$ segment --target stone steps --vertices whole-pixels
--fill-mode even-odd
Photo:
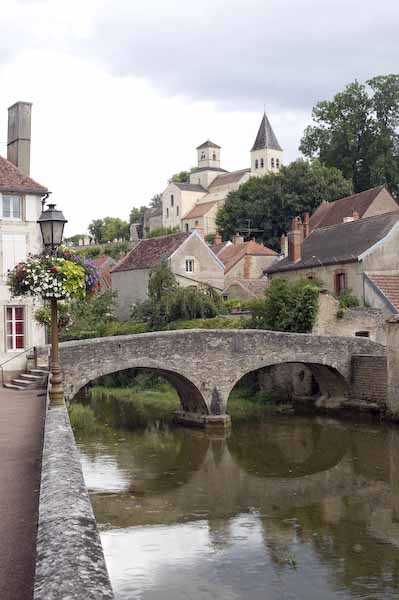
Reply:
[[[40,389],[44,386],[48,372],[44,369],[40,369],[35,368],[29,369],[26,373],[22,373],[18,376],[9,382],[4,384],[4,388],[15,390]]]

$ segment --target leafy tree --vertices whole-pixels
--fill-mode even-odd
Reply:
[[[88,228],[96,243],[104,243],[112,241],[115,239],[119,239],[128,240],[130,236],[129,228],[129,224],[121,219],[116,217],[106,217],[103,219],[96,219],[91,222]]]
[[[157,208],[161,206],[161,201],[162,199],[161,194],[155,194],[151,199],[149,204],[150,208]]]
[[[265,298],[257,300],[250,304],[250,309],[252,316],[250,326],[255,328],[297,333],[304,333],[311,332],[317,316],[319,293],[320,288],[312,282],[305,279],[293,281],[283,278],[272,279],[265,293]]]
[[[131,209],[129,217],[129,224],[136,223],[142,223],[144,218],[144,212],[146,208],[145,206],[141,206],[140,208],[134,207]]]
[[[249,224],[251,228],[261,230],[254,233],[255,237],[270,247],[278,250],[280,236],[289,230],[292,218],[305,212],[313,212],[322,200],[331,201],[350,194],[352,190],[350,181],[344,179],[339,169],[322,166],[318,160],[310,161],[300,159],[282,167],[278,174],[267,174],[262,177],[254,177],[234,191],[230,192],[226,199],[225,204],[219,211],[217,217],[217,225],[226,240],[236,232],[245,229]]]
[[[185,183],[189,182],[190,172],[191,171],[184,170],[186,171],[181,171],[177,173],[173,174],[169,182],[180,183]]]
[[[331,100],[319,102],[313,109],[312,116],[315,124],[306,128],[299,148],[306,157],[319,157],[322,164],[340,169],[344,176],[352,181],[355,193],[377,185],[387,184],[395,194],[399,194],[399,75],[377,76],[363,84],[356,81],[348,85]]]
[[[75,245],[78,245],[80,240],[85,237],[85,234],[77,234],[64,239],[65,243],[71,243]]]
[[[163,297],[172,293],[176,290],[178,284],[177,283],[175,277],[166,261],[162,261],[160,264],[152,269],[149,276],[148,291],[148,296],[150,300],[156,303],[161,301]]]
[[[145,237],[151,238],[158,237],[175,233],[179,231],[179,227],[158,227],[160,228],[155,228],[149,232],[147,236]]]

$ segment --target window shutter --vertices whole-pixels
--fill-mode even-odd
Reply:
[[[6,276],[9,270],[13,269],[18,262],[25,260],[27,255],[26,238],[24,234],[3,234],[2,239],[3,262],[2,267],[2,272],[3,276]]]

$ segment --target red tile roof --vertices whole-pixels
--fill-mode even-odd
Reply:
[[[263,256],[277,256],[276,252],[269,248],[252,240],[247,242],[226,246],[223,250],[219,252],[218,257],[225,265],[225,274],[246,255]]]
[[[187,214],[183,216],[183,220],[188,219],[198,218],[206,215],[212,207],[213,207],[218,203],[215,201],[211,202],[201,203],[195,205]]]
[[[118,262],[116,266],[112,268],[112,272],[118,272],[122,271],[151,268],[157,265],[164,258],[169,258],[173,253],[192,233],[177,233],[172,235],[150,238],[141,240],[122,260]]]
[[[313,214],[310,218],[309,226],[311,231],[320,227],[326,227],[342,223],[345,217],[351,217],[353,211],[359,212],[359,217],[362,217],[373,202],[386,186],[382,185],[350,196],[339,199],[333,202],[323,202]]]
[[[94,264],[97,269],[101,269],[107,264],[111,266],[117,262],[110,256],[106,255],[105,255],[100,256],[95,258],[91,258],[90,261]]]
[[[399,312],[399,275],[367,274],[367,276],[382,293],[388,300],[395,309]]]
[[[43,194],[47,192],[47,188],[41,185],[26,175],[25,175],[11,162],[0,156],[0,191],[17,192],[24,193]]]
[[[262,297],[264,294],[268,283],[267,279],[245,279],[237,278],[230,282],[223,291],[223,295],[228,294],[231,287],[237,285],[241,287],[249,296],[256,297]]]

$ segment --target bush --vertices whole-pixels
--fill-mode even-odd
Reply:
[[[168,324],[164,329],[170,330],[191,329],[238,329],[243,328],[246,323],[243,319],[237,318],[232,318],[214,317],[216,318],[197,319],[173,322]]]
[[[247,327],[297,333],[304,333],[311,332],[317,316],[318,309],[319,287],[307,279],[292,281],[282,278],[272,280],[265,292],[265,298],[255,300],[249,304],[249,309],[253,317]]]
[[[69,414],[70,422],[72,427],[75,432],[93,432],[97,428],[97,424],[95,414],[93,410],[88,406],[77,403],[71,405],[68,410]]]
[[[348,289],[347,288],[339,297],[339,307],[344,310],[348,308],[351,308],[360,306],[360,302],[358,298],[352,293],[352,290]]]

